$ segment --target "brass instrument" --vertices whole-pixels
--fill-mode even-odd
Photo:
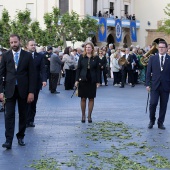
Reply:
[[[152,46],[152,47],[148,52],[144,54],[144,56],[140,58],[140,62],[143,66],[147,66],[147,65],[149,61],[150,56],[155,55],[153,53],[156,49],[156,45]]]
[[[127,65],[129,63],[128,60],[127,61],[125,57],[120,57],[119,61],[118,59],[118,64],[122,66],[125,65]]]

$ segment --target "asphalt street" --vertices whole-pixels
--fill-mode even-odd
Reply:
[[[145,112],[147,100],[147,93],[143,84],[136,85],[133,89],[131,86],[127,85],[123,89],[112,85],[112,79],[109,79],[109,86],[102,86],[97,89],[97,95],[92,116],[93,123],[81,123],[81,119],[80,98],[75,96],[71,97],[73,90],[65,91],[63,85],[58,86],[58,90],[61,94],[52,94],[48,91],[48,87],[45,87],[40,93],[38,102],[34,128],[27,128],[25,139],[26,146],[22,147],[18,145],[16,137],[14,137],[12,148],[11,150],[6,150],[0,146],[0,170],[22,170],[37,169],[41,166],[41,170],[46,170],[50,169],[50,166],[54,166],[61,170],[78,169],[121,169],[132,169],[132,165],[138,170],[140,166],[144,166],[147,169],[170,169],[170,104],[168,104],[166,119],[164,123],[166,130],[159,130],[156,123],[153,129],[148,129],[147,126],[149,122],[149,114]],[[5,141],[4,130],[4,116],[2,112],[0,114],[0,138],[1,144]],[[18,125],[18,115],[16,112],[16,123],[15,134],[17,133]]]

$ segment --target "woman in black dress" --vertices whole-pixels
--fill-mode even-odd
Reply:
[[[92,120],[91,116],[94,104],[94,99],[96,96],[96,88],[99,87],[100,83],[100,73],[99,60],[98,56],[94,55],[94,47],[93,43],[89,42],[88,41],[85,45],[84,50],[84,54],[80,56],[78,63],[75,86],[77,87],[78,85],[78,97],[81,97],[81,101],[82,119],[82,123],[85,123],[85,119],[86,117],[85,113],[86,107],[86,102],[87,98],[89,99],[88,106],[88,122],[92,124]]]

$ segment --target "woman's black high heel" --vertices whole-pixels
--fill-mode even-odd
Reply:
[[[92,123],[92,118],[88,118],[88,123]]]
[[[81,120],[82,123],[85,123],[85,120]]]

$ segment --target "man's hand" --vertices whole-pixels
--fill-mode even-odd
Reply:
[[[149,93],[150,91],[150,87],[148,86],[147,85],[146,89]]]
[[[96,86],[97,88],[100,87],[100,83],[96,83]]]
[[[42,85],[44,88],[47,84],[47,82],[42,82]]]
[[[2,93],[0,93],[0,99],[3,103],[4,99],[4,94]]]
[[[27,99],[27,103],[30,103],[34,101],[34,94],[33,93],[29,93]]]

